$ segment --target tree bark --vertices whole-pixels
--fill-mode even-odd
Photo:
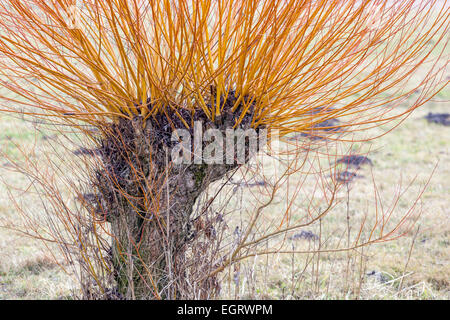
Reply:
[[[141,118],[136,118],[130,123],[123,120],[106,131],[102,141],[100,150],[102,167],[98,169],[94,183],[98,192],[99,214],[111,223],[112,239],[111,258],[118,297],[128,299],[171,299],[190,298],[186,274],[185,257],[194,204],[199,196],[210,183],[221,178],[229,171],[235,169],[238,165],[225,165],[187,164],[173,165],[169,160],[167,146],[162,144],[156,130],[148,123],[144,126]]]

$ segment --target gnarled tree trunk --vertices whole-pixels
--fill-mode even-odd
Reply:
[[[189,298],[186,270],[186,255],[191,227],[193,207],[197,199],[210,183],[221,178],[228,172],[238,167],[238,163],[228,164],[174,164],[170,158],[170,149],[175,144],[171,139],[173,128],[183,128],[183,124],[175,120],[169,124],[166,117],[155,118],[151,117],[144,121],[142,117],[137,117],[132,120],[122,119],[104,130],[100,148],[101,166],[97,169],[94,184],[97,191],[96,204],[98,214],[111,223],[112,237],[111,257],[116,285],[115,290],[117,297],[129,299],[145,299],[160,298],[164,299]],[[232,128],[237,114],[230,114],[229,118],[222,118],[221,122],[214,124],[202,114],[197,115],[195,120],[203,120],[209,126],[213,125],[225,134],[226,128]],[[240,128],[250,128],[250,121],[244,121]],[[251,156],[247,153],[246,160]],[[184,115],[185,119],[191,115]]]

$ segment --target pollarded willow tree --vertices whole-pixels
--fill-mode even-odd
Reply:
[[[182,0],[178,1],[124,0],[72,0],[30,1],[11,0],[0,4],[0,71],[2,111],[22,114],[73,127],[93,143],[92,160],[87,161],[88,192],[78,194],[89,221],[91,238],[81,236],[82,232],[63,213],[61,222],[72,237],[72,243],[61,242],[66,249],[71,244],[79,249],[87,270],[103,298],[165,298],[208,297],[217,285],[217,274],[233,263],[252,255],[247,250],[252,245],[294,228],[281,226],[256,240],[250,236],[265,205],[260,206],[244,228],[235,246],[226,253],[220,248],[213,252],[221,259],[210,260],[206,270],[192,262],[200,259],[203,246],[217,237],[216,230],[199,216],[194,219],[193,212],[196,201],[212,182],[228,177],[252,158],[247,142],[244,163],[230,162],[207,163],[203,161],[174,163],[170,151],[178,142],[172,134],[177,129],[185,129],[193,138],[195,126],[202,133],[212,128],[225,135],[229,129],[251,129],[268,132],[271,140],[295,133],[302,134],[310,145],[318,135],[333,134],[339,129],[348,132],[362,131],[396,120],[401,120],[436,94],[447,83],[440,78],[444,66],[437,64],[447,45],[449,26],[449,6],[439,1],[367,1],[253,0]],[[406,109],[397,106],[419,88],[421,93],[415,102]],[[427,66],[419,83],[411,86],[406,85],[422,65]],[[193,149],[184,150],[184,159],[203,158]],[[100,278],[106,272],[112,287],[106,287]],[[109,237],[101,238],[97,230],[101,224]],[[69,212],[70,208],[55,206],[58,212]],[[192,229],[203,232],[203,237],[192,235]],[[337,136],[328,141],[344,141],[345,136]],[[393,234],[386,232],[378,240],[385,240]],[[91,285],[84,297],[93,297]],[[335,198],[331,197],[325,207],[331,207]],[[316,220],[329,210],[325,210],[311,220]],[[46,192],[52,195],[55,190],[47,187]],[[214,221],[222,223],[218,213]]]

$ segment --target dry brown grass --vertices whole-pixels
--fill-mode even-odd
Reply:
[[[352,240],[365,214],[374,218],[373,181],[377,183],[384,206],[388,206],[400,188],[404,190],[410,181],[414,181],[399,201],[397,212],[407,210],[415,199],[419,190],[426,182],[437,165],[431,181],[420,201],[416,217],[421,213],[415,228],[404,237],[391,242],[376,244],[357,251],[335,254],[321,253],[319,261],[317,254],[275,255],[268,258],[261,256],[247,261],[240,267],[239,290],[235,286],[236,280],[232,276],[230,290],[225,297],[232,298],[354,299],[449,299],[449,239],[450,235],[448,201],[448,187],[450,155],[449,145],[450,133],[448,127],[428,123],[423,117],[429,112],[446,112],[447,102],[431,102],[412,116],[394,132],[373,143],[364,143],[362,150],[373,149],[368,155],[374,166],[364,166],[357,172],[358,176],[349,186],[349,212]],[[339,192],[340,204],[322,221],[322,245],[347,239],[347,192],[345,188]],[[296,240],[287,240],[285,249],[307,250],[318,247],[320,241],[308,240],[300,237]],[[320,224],[304,229],[320,236]],[[278,213],[274,207],[273,216]]]
[[[395,241],[373,245],[360,252],[333,254],[322,254],[317,265],[317,255],[307,254],[278,254],[268,257],[251,258],[241,263],[239,269],[225,270],[221,298],[270,298],[343,299],[350,298],[373,299],[449,299],[449,253],[450,233],[447,189],[450,176],[450,152],[449,147],[450,133],[448,127],[428,123],[423,117],[429,112],[446,112],[448,102],[431,102],[418,110],[398,129],[373,143],[365,142],[361,150],[372,150],[368,155],[374,166],[363,166],[358,172],[359,177],[350,184],[349,216],[357,226],[364,213],[372,214],[373,189],[372,174],[386,206],[400,185],[405,186],[417,176],[410,189],[399,202],[398,210],[406,209],[416,199],[418,190],[423,186],[437,164],[436,170],[420,204],[422,214],[415,227],[420,227],[408,263],[408,256],[416,229],[412,230],[408,235]],[[43,245],[39,242],[1,227],[0,232],[0,299],[53,299],[71,296],[71,289],[77,285],[70,276],[62,272],[50,255],[42,252]],[[19,157],[8,138],[22,146],[32,146],[37,141],[43,141],[52,137],[53,132],[36,134],[30,123],[1,115],[0,119],[2,148],[9,144],[8,154]],[[339,192],[339,199],[343,200],[322,223],[322,233],[337,241],[347,229],[346,202],[347,192],[345,188]],[[3,180],[23,189],[28,183],[21,175],[8,171],[8,164],[3,160],[1,171]],[[17,214],[7,198],[5,186],[1,186],[0,209],[1,218],[14,218]],[[285,246],[288,250],[294,246],[296,250],[311,248],[319,242],[301,239],[286,241]],[[22,195],[20,200],[38,212],[43,210],[37,197],[30,192]],[[282,209],[283,203],[281,194],[270,208],[270,215],[276,216]],[[255,187],[243,186],[240,190],[244,202],[251,199],[251,189],[255,192]],[[319,224],[303,230],[319,235]],[[444,91],[438,98],[443,101],[448,97]],[[38,152],[35,161],[43,161]]]

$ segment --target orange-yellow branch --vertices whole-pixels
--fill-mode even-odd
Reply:
[[[236,108],[246,95],[252,98],[255,110],[253,124],[280,130],[280,134],[308,130],[325,120],[338,117],[346,120],[344,127],[371,126],[406,115],[405,110],[397,111],[394,105],[419,88],[426,93],[408,108],[409,112],[426,101],[449,81],[438,78],[448,62],[448,56],[443,56],[448,44],[450,8],[445,1],[382,1],[236,0],[181,0],[177,1],[117,0],[85,0],[79,8],[75,1],[12,0],[0,3],[0,85],[4,87],[0,92],[1,109],[20,110],[19,105],[25,106],[28,113],[55,116],[64,121],[83,120],[95,125],[138,114],[148,117],[164,111],[176,114],[178,109],[203,110],[213,122],[223,111],[220,98],[233,90],[237,99]],[[413,74],[421,76],[419,83],[407,86]],[[240,115],[240,121],[251,108],[249,102]],[[446,64],[437,66],[438,58]],[[19,97],[11,99],[12,93]]]

